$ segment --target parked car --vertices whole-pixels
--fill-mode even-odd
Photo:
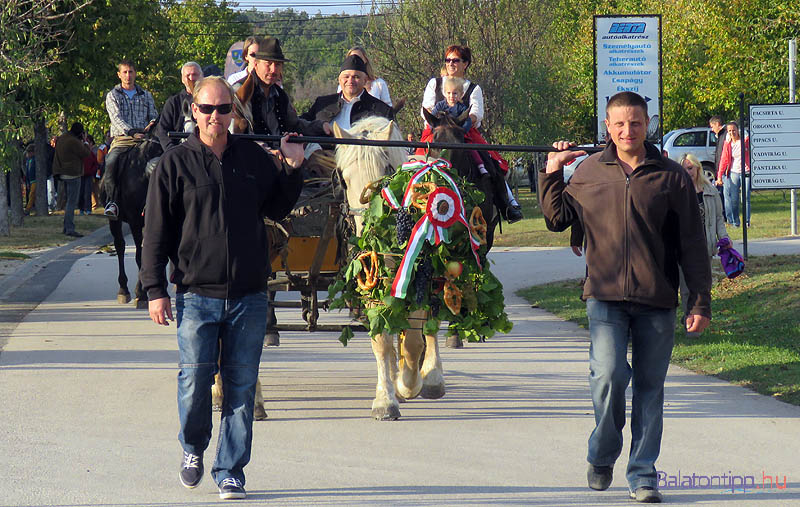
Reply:
[[[664,135],[663,140],[663,148],[662,153],[669,158],[677,162],[684,153],[690,153],[696,156],[701,163],[705,174],[713,182],[716,178],[715,155],[717,136],[709,127],[693,127],[673,130]]]

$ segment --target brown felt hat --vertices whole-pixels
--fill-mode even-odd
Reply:
[[[280,62],[287,62],[291,60],[286,59],[281,49],[280,43],[278,39],[270,36],[271,37],[265,37],[263,42],[259,44],[259,51],[254,54],[254,57],[259,60],[264,60]]]

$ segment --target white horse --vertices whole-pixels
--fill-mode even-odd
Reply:
[[[379,420],[396,420],[400,415],[398,400],[407,400],[420,396],[431,399],[441,398],[445,393],[445,384],[436,334],[423,336],[422,327],[427,318],[424,310],[418,310],[409,316],[411,328],[400,334],[396,349],[393,337],[384,333],[372,337],[372,347],[377,363],[377,377],[376,396],[372,405],[372,416]],[[361,197],[365,189],[408,159],[406,150],[402,148],[384,148],[350,145],[338,145],[336,149],[336,164],[340,169],[347,188],[346,195],[351,211],[355,211],[356,234],[360,235],[363,228],[363,221],[357,213],[367,205]],[[402,134],[393,122],[381,117],[368,117],[354,123],[348,132],[333,124],[334,135],[339,138],[359,138],[385,140],[403,140]]]

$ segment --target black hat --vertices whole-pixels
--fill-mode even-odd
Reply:
[[[259,51],[254,54],[256,59],[280,62],[285,62],[289,61],[284,56],[278,39],[270,36],[264,38],[263,42],[259,44]]]
[[[355,54],[352,54],[346,57],[340,69],[340,72],[347,70],[353,70],[360,71],[366,74],[367,73],[366,64],[362,58]]]

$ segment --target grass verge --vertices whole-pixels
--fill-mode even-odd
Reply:
[[[745,274],[733,280],[722,277],[712,289],[712,324],[699,339],[688,339],[683,328],[678,321],[672,360],[675,363],[699,373],[712,375],[752,389],[757,392],[796,405],[800,405],[800,322],[797,318],[797,310],[800,306],[800,256],[782,256],[750,257]],[[581,288],[578,279],[522,289],[519,294],[530,302],[560,317],[588,328],[584,303],[580,300]]]
[[[64,217],[63,213],[46,216],[24,216],[23,226],[19,227],[12,226],[10,236],[0,236],[0,250],[4,253],[19,253],[28,250],[57,247],[69,243],[76,239],[62,234]],[[108,220],[100,214],[84,215],[76,214],[74,218],[77,232],[86,235],[103,226],[107,226]]]
[[[569,232],[555,233],[547,230],[538,205],[538,197],[527,188],[519,187],[519,199],[525,218],[514,224],[502,223],[503,233],[496,232],[495,246],[569,246]],[[787,236],[791,233],[789,190],[763,190],[751,192],[752,215],[751,226],[748,230],[748,239],[761,239]],[[742,229],[728,225],[727,230],[732,240],[742,241]]]

